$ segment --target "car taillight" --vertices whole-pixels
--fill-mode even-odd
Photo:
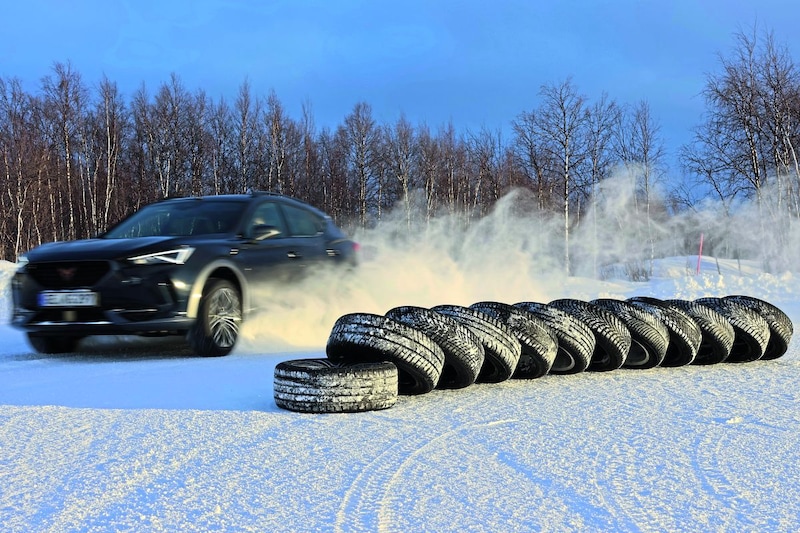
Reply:
[[[355,242],[353,242],[353,251],[357,253],[358,252],[360,251],[361,246],[359,243]]]

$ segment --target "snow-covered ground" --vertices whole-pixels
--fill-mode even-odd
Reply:
[[[2,324],[0,334],[0,530],[8,532],[121,531],[339,531],[343,532],[544,531],[800,531],[800,351],[794,338],[786,355],[775,361],[543,377],[403,397],[389,410],[356,414],[310,415],[280,410],[272,400],[272,373],[278,361],[324,354],[325,335],[339,313],[351,310],[384,312],[394,305],[467,304],[487,298],[508,302],[574,297],[584,299],[640,295],[691,299],[702,296],[748,294],[778,304],[796,324],[800,318],[800,281],[794,274],[764,275],[753,262],[716,261],[704,256],[700,274],[696,273],[697,256],[658,262],[652,281],[640,284],[623,280],[484,278],[476,282],[441,267],[435,277],[420,269],[409,271],[414,283],[365,264],[360,287],[383,287],[379,298],[376,291],[337,293],[338,307],[321,295],[248,323],[243,341],[228,358],[193,358],[179,341],[166,339],[92,339],[77,355],[45,356],[32,353],[22,334]],[[409,270],[400,260],[391,258],[397,272]]]

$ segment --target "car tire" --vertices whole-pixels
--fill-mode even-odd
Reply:
[[[521,354],[521,345],[515,335],[502,323],[493,317],[477,310],[462,306],[446,304],[433,307],[433,311],[453,318],[467,327],[477,336],[484,348],[485,356],[484,361],[475,383],[498,383],[509,379],[513,375]]]
[[[229,281],[222,279],[211,279],[207,284],[202,298],[199,305],[197,318],[188,335],[188,339],[191,347],[198,356],[223,356],[229,354],[234,347],[237,340],[242,319],[241,295],[237,287]]]
[[[624,322],[631,334],[631,348],[623,367],[634,369],[647,369],[658,367],[663,361],[669,344],[669,333],[664,323],[654,315],[628,302],[622,300],[602,298],[589,302],[606,309],[613,313]]]
[[[534,379],[544,376],[550,371],[557,356],[558,346],[557,338],[550,328],[540,319],[524,310],[505,303],[489,301],[473,303],[470,307],[493,317],[505,325],[517,338],[521,347],[520,356],[512,377],[524,379]]]
[[[443,389],[457,389],[467,387],[475,382],[485,360],[485,350],[477,336],[468,328],[453,318],[427,308],[411,306],[400,306],[387,311],[386,316],[420,331],[429,336],[442,349],[445,358],[444,363],[437,387]]]
[[[302,359],[279,362],[275,367],[273,389],[275,403],[278,407],[294,411],[312,413],[358,412],[387,409],[395,405],[398,397],[398,371],[396,365],[388,361],[380,362],[348,364],[336,363],[328,359]]]
[[[770,333],[770,339],[761,360],[771,360],[776,359],[784,355],[788,349],[793,333],[793,325],[791,320],[781,309],[770,303],[754,297],[741,295],[731,295],[723,297],[724,299],[731,300],[755,311],[765,319],[769,327]]]
[[[624,322],[611,312],[605,309],[581,300],[573,299],[560,299],[549,302],[549,305],[569,314],[589,328],[594,336],[595,344],[587,370],[601,372],[615,370],[621,368],[625,362],[631,347],[631,335]]]
[[[690,315],[701,330],[702,339],[693,365],[705,365],[718,364],[726,361],[729,356],[734,343],[735,333],[731,323],[721,314],[710,307],[688,300],[676,299],[664,300],[668,305],[676,307]]]
[[[335,323],[329,336],[326,347],[326,355],[333,361],[343,363],[355,363],[389,361],[398,367],[398,390],[400,394],[414,395],[428,393],[435,388],[441,375],[445,357],[443,351],[431,338],[420,331],[385,316],[366,313],[351,313],[339,317]]]
[[[549,373],[556,374],[575,374],[585,371],[589,366],[595,346],[595,339],[591,329],[585,324],[571,315],[557,308],[544,303],[527,301],[514,304],[514,306],[530,313],[542,321],[554,334],[557,340],[557,353]]]
[[[706,297],[693,300],[699,304],[708,306],[726,317],[731,324],[735,332],[734,343],[726,362],[734,363],[753,362],[762,358],[768,345],[770,336],[769,326],[765,319],[755,311],[733,300],[720,297]]]
[[[44,354],[50,354],[71,353],[75,351],[79,342],[82,337],[74,336],[44,336],[28,333],[27,338],[30,345],[36,352]]]
[[[664,323],[669,333],[669,341],[664,359],[660,365],[664,367],[678,367],[692,364],[696,357],[702,340],[702,332],[693,318],[682,310],[665,303],[662,299],[643,296],[628,298],[628,301],[640,307],[644,310],[652,313]]]

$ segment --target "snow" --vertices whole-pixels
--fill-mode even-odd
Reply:
[[[367,263],[359,274],[359,284],[371,291],[317,295],[248,323],[242,342],[228,358],[196,358],[176,339],[92,339],[75,355],[46,356],[32,353],[20,331],[0,325],[0,529],[9,532],[114,531],[398,531],[800,531],[800,351],[794,339],[786,356],[773,361],[550,376],[400,397],[396,405],[384,411],[328,415],[299,414],[277,408],[272,397],[273,367],[282,360],[323,356],[325,337],[337,315],[346,311],[383,312],[397,305],[465,304],[486,299],[513,302],[562,298],[622,298],[638,295],[672,298],[749,294],[779,305],[796,324],[800,316],[800,284],[795,273],[767,274],[754,262],[703,258],[699,275],[696,256],[660,260],[651,281],[540,278],[529,286],[519,277],[504,285],[492,278],[479,285],[447,268],[434,275],[392,257],[388,259],[415,280],[379,276],[381,269]],[[4,262],[0,282],[6,285],[14,265]],[[4,290],[3,319],[8,322],[8,292]],[[394,285],[379,295],[378,285]]]

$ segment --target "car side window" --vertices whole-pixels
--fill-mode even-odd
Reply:
[[[265,225],[276,229],[281,233],[277,236],[286,236],[286,229],[277,204],[273,202],[266,202],[259,205],[254,212],[247,229],[247,236],[253,236],[253,229],[257,226],[261,226]]]
[[[289,231],[292,236],[303,237],[307,237],[314,236],[321,232],[324,228],[322,219],[313,213],[303,209],[287,205],[282,206],[286,217]]]

